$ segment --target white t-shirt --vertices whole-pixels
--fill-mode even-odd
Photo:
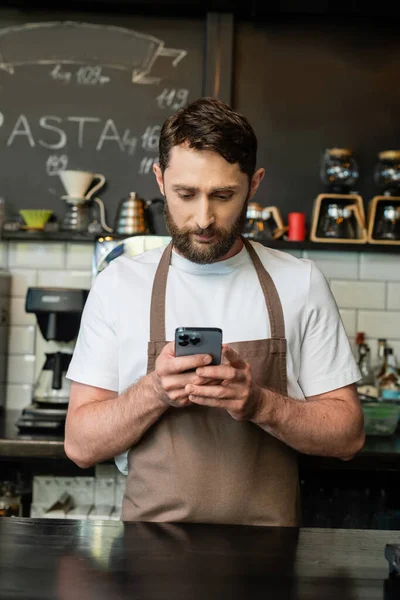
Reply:
[[[131,258],[119,257],[95,278],[82,317],[81,327],[67,376],[70,380],[122,393],[147,373],[147,348],[150,330],[150,305],[153,280],[164,246]],[[275,283],[283,308],[287,346],[287,372],[288,394],[291,398],[301,399],[333,390],[358,381],[360,374],[344,329],[336,303],[324,276],[312,261],[293,257],[289,254],[253,242],[254,248]],[[222,329],[224,343],[270,338],[270,326],[264,298],[256,272],[244,246],[237,255],[227,260],[205,265],[192,263],[173,251],[167,282],[166,311],[166,336],[168,341],[173,341],[176,327],[218,327]],[[116,458],[117,467],[127,474],[127,452]]]

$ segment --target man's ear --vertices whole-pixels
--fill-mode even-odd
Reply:
[[[153,167],[153,171],[155,175],[156,180],[162,195],[165,196],[164,188],[163,175],[160,166],[154,162]]]
[[[260,168],[253,174],[252,179],[250,185],[250,191],[248,200],[250,201],[255,195],[261,182],[264,177],[266,171],[262,168]]]

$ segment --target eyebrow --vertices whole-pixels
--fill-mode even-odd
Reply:
[[[217,193],[220,193],[235,192],[239,190],[239,186],[237,185],[232,185],[230,186],[226,186],[219,188],[214,188],[210,190],[209,195],[213,195]],[[198,188],[191,186],[190,186],[183,184],[176,184],[172,186],[172,187],[174,191],[183,190],[193,193],[196,193],[198,190]]]

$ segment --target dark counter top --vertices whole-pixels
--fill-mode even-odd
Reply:
[[[48,459],[67,458],[64,449],[64,440],[63,436],[52,436],[47,434],[41,435],[21,435],[18,429],[15,425],[21,414],[21,410],[3,410],[0,414],[0,458],[44,458]]]
[[[15,425],[20,415],[20,411],[14,410],[6,410],[0,413],[0,458],[24,458],[67,459],[64,449],[64,440],[62,436],[39,435],[21,435]],[[299,455],[299,464],[309,468],[348,469],[400,469],[400,432],[388,437],[368,437],[361,453],[351,461],[345,462],[337,459],[313,456]]]
[[[249,599],[292,600],[319,600],[394,599],[400,596],[383,594],[389,568],[384,553],[386,543],[400,542],[400,532],[279,528],[219,525],[136,523],[9,518],[0,520],[0,597],[48,600],[130,599],[151,600],[245,600]]]

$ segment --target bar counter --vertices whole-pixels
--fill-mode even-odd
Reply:
[[[239,600],[251,599],[320,600],[393,599],[399,597],[398,583],[388,576],[389,571],[384,552],[386,544],[400,542],[400,531],[330,530],[191,524],[123,523],[117,522],[5,518],[0,520],[0,598],[13,598],[76,600],[101,599],[180,600]]]
[[[63,459],[68,460],[64,451],[64,441],[62,436],[42,435],[20,435],[15,425],[20,415],[20,411],[7,410],[0,413],[0,459]],[[339,469],[379,470],[383,469],[394,470],[400,470],[400,431],[389,437],[368,437],[362,451],[352,460],[347,462],[336,459],[322,457],[299,455],[299,464],[306,468]]]

